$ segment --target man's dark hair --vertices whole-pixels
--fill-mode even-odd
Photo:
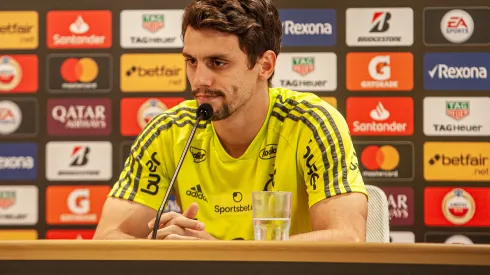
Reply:
[[[266,50],[272,50],[276,55],[279,55],[282,37],[282,27],[278,12],[269,0],[194,0],[185,10],[182,25],[182,39],[185,35],[188,25],[197,30],[204,29],[213,29],[220,32],[232,34],[238,37],[239,45],[242,51],[247,54],[250,69],[254,67],[258,58],[262,56]],[[269,87],[272,87],[271,80],[274,72],[268,80]]]

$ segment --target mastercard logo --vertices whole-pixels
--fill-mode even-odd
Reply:
[[[91,58],[80,58],[82,59],[74,58],[68,58],[63,62],[61,66],[60,71],[62,77],[65,81],[70,83],[79,82],[83,82],[85,83],[94,81],[98,74],[99,70],[97,63]]]
[[[395,169],[398,165],[400,159],[398,150],[392,146],[388,145],[380,146],[370,145],[365,147],[361,154],[361,162],[366,169],[371,170],[391,170]]]

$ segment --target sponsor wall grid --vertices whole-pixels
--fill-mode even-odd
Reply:
[[[482,210],[490,196],[490,119],[489,34],[481,29],[490,22],[490,8],[481,0],[467,1],[465,8],[453,0],[406,3],[399,1],[352,1],[335,5],[312,0],[298,4],[293,1],[277,0],[277,4],[284,26],[283,50],[279,56],[274,85],[317,94],[337,107],[348,121],[366,183],[380,186],[387,194],[392,213],[393,242],[445,242],[450,236],[462,234],[449,241],[484,243],[489,241],[490,214]],[[183,7],[190,1],[134,4],[124,0],[116,7],[90,0],[83,3],[41,3],[25,0],[0,2],[0,56],[12,56],[8,64],[0,62],[0,133],[0,149],[26,144],[16,159],[7,149],[0,152],[0,201],[0,238],[91,238],[106,190],[118,177],[131,142],[148,119],[164,109],[190,98],[189,87],[179,55],[181,47],[179,18]],[[133,66],[134,61],[152,62],[160,58],[164,61],[165,67]],[[106,152],[107,159],[97,159],[102,163],[90,163],[89,155],[95,152]],[[20,176],[4,168],[10,165],[30,170]],[[12,213],[13,205],[30,196],[36,197]],[[163,89],[150,79],[164,75],[167,82]],[[59,157],[52,161],[48,149],[57,144]],[[474,159],[454,158],[467,152],[480,157]],[[293,24],[321,23],[307,30]],[[442,19],[452,34],[445,36],[441,29]],[[92,197],[89,211],[84,196]],[[105,165],[109,167],[102,174],[96,170]],[[461,171],[458,177],[451,176],[450,171]],[[74,130],[81,127],[91,127],[89,131]],[[18,126],[12,117],[22,118]],[[83,116],[94,119],[75,121]],[[20,67],[23,76],[14,75]],[[93,27],[94,17],[100,22]],[[307,34],[315,30],[319,35]]]

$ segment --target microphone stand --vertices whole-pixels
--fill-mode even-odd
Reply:
[[[164,210],[169,196],[181,167],[184,160],[186,154],[196,131],[197,127],[202,119],[206,120],[210,118],[213,112],[212,107],[208,104],[202,104],[197,111],[198,116],[195,124],[193,128],[186,144],[183,152],[176,167],[176,169],[174,173],[164,198],[157,213],[155,221],[152,232],[152,239],[156,239],[156,237],[160,221],[161,216]]]

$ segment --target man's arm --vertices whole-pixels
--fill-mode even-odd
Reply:
[[[310,215],[312,232],[291,236],[289,240],[298,241],[321,241],[356,242],[365,242],[366,232],[367,206],[367,200],[365,195],[361,193],[348,193],[322,200],[310,208]]]
[[[310,210],[311,232],[290,237],[291,240],[347,242],[364,242],[366,235],[367,207],[367,192],[358,165],[357,157],[346,121],[340,113],[332,107],[319,103],[309,105],[310,109],[304,117],[307,126],[300,139],[300,144],[306,144],[303,149],[298,150],[298,164],[304,177]]]
[[[151,220],[155,218],[156,212],[154,209],[128,200],[111,197],[108,197],[103,208],[100,221],[96,229],[93,239],[130,239],[147,238],[151,231],[148,224]]]

